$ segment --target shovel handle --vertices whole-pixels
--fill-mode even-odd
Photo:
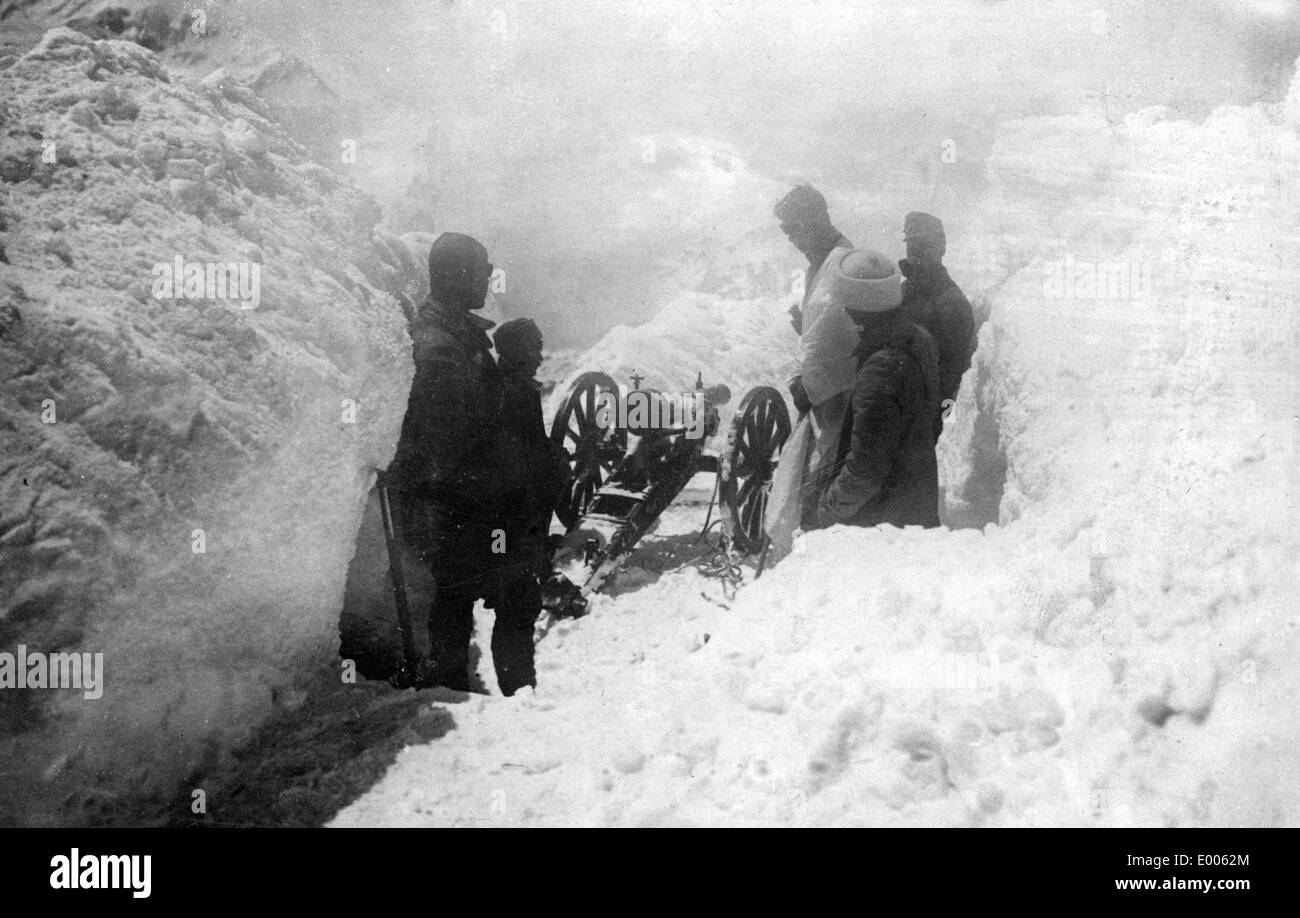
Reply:
[[[398,627],[404,659],[404,666],[411,666],[415,664],[416,654],[413,639],[407,593],[402,563],[401,546],[395,529],[390,503],[388,488],[382,484],[377,485],[386,544],[390,563],[389,573],[397,613]]]

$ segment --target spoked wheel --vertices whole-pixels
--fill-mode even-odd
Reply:
[[[790,418],[783,396],[775,388],[763,386],[749,391],[740,403],[730,425],[726,449],[720,468],[720,500],[728,507],[731,517],[734,548],[750,554],[761,549],[765,538],[764,517],[778,453],[791,432]]]
[[[623,456],[622,435],[617,429],[611,434],[607,428],[599,426],[597,416],[597,397],[603,391],[617,396],[619,390],[612,377],[600,372],[589,372],[583,374],[574,382],[564,403],[554,419],[550,434],[552,441],[563,447],[569,456],[572,475],[569,489],[560,501],[555,513],[566,527],[572,527],[582,515],[595,492],[611,474],[615,464]]]

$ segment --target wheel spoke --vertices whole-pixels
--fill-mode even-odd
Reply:
[[[765,523],[766,509],[768,502],[768,490],[765,488],[759,491],[756,503],[759,509],[757,517],[758,525],[753,533],[753,537],[757,541],[762,539],[763,530]]]
[[[746,433],[749,434],[749,439],[752,441],[757,431],[755,424],[756,422],[756,413],[752,407],[747,413],[745,418],[743,427]]]
[[[587,416],[583,402],[583,391],[578,391],[571,396],[568,408],[570,412],[571,422],[580,432],[585,432],[588,426]]]
[[[752,415],[747,421],[742,430],[739,442],[743,443],[743,451],[747,457],[754,455],[757,445],[757,433],[752,425],[753,419]]]
[[[772,414],[772,402],[764,402],[763,411],[758,422],[758,427],[757,431],[760,448],[765,451],[768,449],[772,438],[773,419]]]
[[[749,502],[756,489],[763,483],[758,476],[749,476],[744,481],[737,493],[737,504],[745,504]]]
[[[583,393],[584,409],[584,417],[586,425],[592,428],[598,428],[597,405],[598,386],[592,385]]]
[[[754,526],[758,504],[759,502],[748,498],[742,505],[741,522],[741,527],[748,536],[753,536],[755,527]]]
[[[741,470],[748,464],[749,450],[748,445],[742,440],[737,440],[733,452],[731,465],[733,477],[739,474]]]

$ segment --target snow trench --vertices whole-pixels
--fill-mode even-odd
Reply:
[[[1198,125],[1146,109],[1114,125],[1099,111],[1006,124],[989,166],[994,190],[967,230],[984,251],[1003,251],[1013,270],[985,274],[961,264],[962,240],[950,239],[951,272],[971,295],[993,306],[940,448],[945,529],[834,529],[811,532],[798,550],[732,597],[690,567],[647,571],[598,601],[587,619],[553,626],[538,647],[539,690],[514,698],[440,702],[458,723],[446,737],[406,749],[381,783],[335,819],[333,825],[1295,825],[1300,735],[1292,714],[1300,690],[1295,519],[1299,238],[1283,188],[1295,189],[1300,150],[1294,117],[1261,107],[1220,109]],[[646,325],[614,330],[573,369],[645,374],[653,385],[680,385],[703,362],[736,391],[783,378],[791,338],[774,300],[739,301],[695,293],[678,299]],[[698,529],[700,504],[666,513],[661,538]],[[1127,288],[1096,287],[1122,267]]]

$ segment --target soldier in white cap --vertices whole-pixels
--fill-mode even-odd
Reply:
[[[855,354],[858,368],[838,454],[844,457],[831,484],[820,497],[816,520],[820,527],[840,523],[853,525],[938,526],[938,480],[935,450],[935,427],[939,405],[939,368],[936,344],[928,332],[905,317],[899,293],[886,294],[880,283],[886,268],[894,267],[878,252],[852,251],[833,270],[843,277],[841,299],[845,311],[860,331]],[[890,272],[895,292],[899,274]]]

